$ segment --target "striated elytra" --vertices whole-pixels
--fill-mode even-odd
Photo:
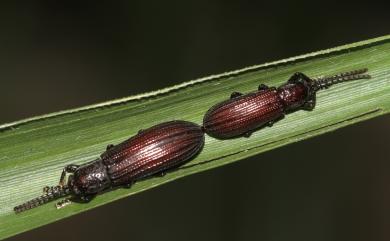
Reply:
[[[190,122],[184,121],[172,121],[157,125],[146,130],[141,130],[138,135],[120,144],[109,149],[101,155],[101,159],[104,165],[107,166],[107,172],[113,185],[120,185],[130,183],[134,181],[178,166],[184,163],[199,153],[204,143],[204,134],[200,126]]]
[[[266,125],[271,126],[275,122],[283,118],[285,114],[301,109],[306,110],[313,110],[316,103],[316,92],[321,89],[325,89],[334,84],[341,82],[352,80],[370,78],[369,74],[364,74],[368,69],[361,69],[321,78],[311,79],[302,73],[298,72],[291,76],[287,83],[277,88],[273,87],[269,87],[263,84],[258,87],[258,91],[244,95],[238,92],[233,92],[230,99],[222,102],[211,107],[204,116],[203,122],[203,126],[206,133],[211,136],[220,139],[232,138],[242,136],[249,137],[253,131]]]
[[[178,120],[162,123],[145,130],[141,130],[138,134],[123,142],[115,146],[111,145],[107,146],[107,150],[97,159],[91,162],[81,165],[68,165],[64,169],[58,186],[44,188],[44,193],[41,197],[36,198],[14,208],[14,212],[18,213],[43,204],[55,199],[62,197],[71,196],[57,203],[57,208],[60,208],[70,203],[70,200],[77,201],[88,202],[97,194],[108,189],[119,186],[128,186],[141,179],[155,175],[163,175],[166,171],[184,164],[200,152],[204,144],[204,132],[200,126],[190,122]],[[70,173],[66,182],[66,173]]]
[[[279,98],[275,88],[269,88],[269,89],[247,94],[248,95],[235,96],[233,95],[231,99],[220,103],[212,107],[206,114],[203,121],[204,128],[207,134],[218,139],[225,139],[243,135],[249,135],[251,130],[253,130],[273,120],[283,117],[283,105]]]

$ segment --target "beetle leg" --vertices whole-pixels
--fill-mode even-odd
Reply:
[[[160,171],[162,172],[159,172],[153,175],[156,177],[162,177],[166,175],[166,172],[164,171]]]
[[[58,204],[55,205],[57,209],[59,209],[63,208],[68,205],[72,203],[72,201],[68,198],[66,198],[62,200],[56,203]]]
[[[285,116],[285,114],[282,114],[282,115],[273,120],[269,121],[266,125],[269,127],[272,127],[274,123],[284,118]]]
[[[264,90],[266,90],[270,88],[268,86],[264,84],[260,84],[258,87],[258,89],[259,91]]]
[[[242,95],[242,93],[238,92],[233,92],[230,97],[232,99],[238,97]]]
[[[124,188],[131,188],[132,186],[135,182],[136,181],[133,181],[129,183],[123,185]]]
[[[309,111],[313,110],[316,104],[316,96],[314,95],[307,101],[306,101],[302,107],[302,109]]]
[[[106,149],[107,151],[113,148],[115,146],[112,144],[108,144],[110,145],[107,145]]]
[[[145,131],[142,129],[141,128],[138,132],[138,134],[140,134]]]
[[[65,167],[62,172],[61,175],[59,183],[60,186],[64,186],[65,185],[65,181],[66,173],[74,173],[77,169],[79,166],[80,165],[71,164],[66,166]]]
[[[97,195],[93,194],[90,194],[92,195],[88,195],[82,196],[80,197],[80,201],[85,203],[89,202]]]
[[[297,83],[301,81],[303,81],[301,80],[307,78],[304,74],[300,72],[297,72],[295,73],[291,76],[287,82],[290,83]]]

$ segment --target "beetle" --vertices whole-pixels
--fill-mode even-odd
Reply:
[[[203,128],[207,134],[218,139],[225,139],[243,136],[248,137],[256,130],[267,125],[271,126],[277,121],[284,118],[284,115],[301,109],[310,111],[313,110],[316,104],[316,92],[322,89],[326,89],[332,85],[338,83],[351,80],[364,79],[370,78],[370,75],[366,74],[367,68],[342,73],[331,76],[312,79],[300,72],[293,74],[286,83],[277,88],[260,84],[257,91],[244,95],[238,92],[233,92],[230,99],[217,104],[211,107],[204,116],[203,123]]]
[[[117,145],[108,145],[106,150],[98,159],[82,165],[77,165],[73,164],[65,166],[61,175],[59,185],[51,187],[45,187],[43,195],[18,206],[13,209],[17,213],[33,208],[58,198],[70,196],[56,204],[57,208],[61,208],[70,203],[71,200],[82,202],[88,202],[99,193],[117,187],[129,187],[136,181],[152,176],[162,176],[169,170],[176,168],[190,160],[200,152],[204,144],[204,132],[200,126],[191,122],[177,120],[159,124],[145,130],[141,130],[138,134],[123,142]]]

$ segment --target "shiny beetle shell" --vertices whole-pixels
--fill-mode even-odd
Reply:
[[[184,121],[172,121],[156,125],[146,130],[142,130],[135,136],[111,148],[101,155],[102,160],[107,169],[107,173],[110,178],[113,185],[119,185],[128,184],[145,177],[160,173],[183,164],[200,152],[204,144],[204,134],[200,126],[190,122]]]
[[[274,88],[270,88],[265,90],[262,90],[233,98],[222,102],[210,108],[205,115],[203,121],[203,126],[207,134],[219,139],[223,139],[235,137],[247,134],[248,136],[251,131],[282,117],[284,109],[283,103],[278,94],[278,91]]]

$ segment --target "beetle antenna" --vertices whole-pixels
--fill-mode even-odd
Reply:
[[[19,213],[36,207],[42,205],[51,201],[55,199],[69,195],[71,192],[68,186],[64,185],[66,186],[58,186],[50,187],[47,189],[45,194],[33,199],[15,207],[14,208],[15,213]]]
[[[325,89],[330,87],[332,85],[343,82],[361,79],[368,79],[372,77],[368,74],[365,73],[369,70],[366,68],[362,68],[364,69],[360,69],[341,73],[331,76],[321,77],[313,79],[315,81],[314,84],[314,88],[317,90]]]

